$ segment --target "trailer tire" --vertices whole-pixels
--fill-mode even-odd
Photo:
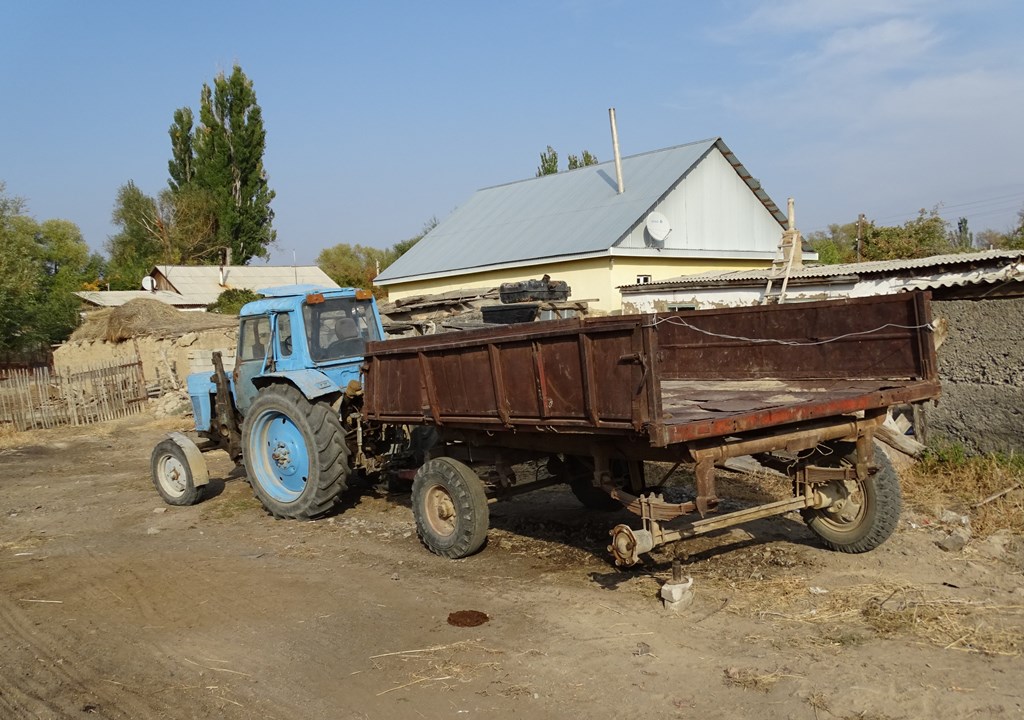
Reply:
[[[459,461],[446,457],[439,457],[430,460],[419,468],[413,480],[411,501],[418,535],[422,543],[433,553],[451,559],[463,558],[478,551],[485,543],[489,524],[489,508],[483,483],[471,469]]]
[[[877,470],[865,480],[855,480],[856,489],[850,492],[846,500],[846,505],[837,511],[830,508],[802,510],[802,514],[808,526],[830,550],[849,553],[862,553],[875,549],[890,537],[898,525],[902,504],[902,499],[898,476],[889,458],[876,443],[872,463]],[[838,450],[831,457],[833,461],[823,458],[816,464],[833,467],[854,465],[856,461],[856,449],[850,450],[851,443],[837,443],[832,446]]]
[[[336,498],[346,489],[350,473],[349,454],[339,416],[326,401],[311,402],[298,390],[291,385],[277,384],[262,389],[246,414],[242,430],[246,473],[256,496],[271,515],[284,519],[312,519],[331,510]]]
[[[166,503],[173,506],[190,506],[198,503],[202,497],[202,487],[195,484],[195,472],[186,451],[174,439],[166,438],[155,446],[151,455],[151,471],[154,484],[158,492]]]

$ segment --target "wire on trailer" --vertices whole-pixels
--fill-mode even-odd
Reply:
[[[935,328],[933,322],[919,325],[905,325],[889,323],[873,329],[853,332],[817,341],[806,342],[768,338],[752,338],[714,332],[700,328],[676,316],[668,317],[655,317],[653,323],[644,327],[654,327],[662,323],[686,327],[697,332],[710,336],[725,339],[764,344],[776,344],[790,346],[811,346],[827,344],[851,337],[867,335],[891,328],[914,330],[919,329],[926,329],[934,332]]]

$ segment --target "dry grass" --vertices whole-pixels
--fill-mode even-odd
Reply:
[[[966,456],[960,449],[948,448],[930,454],[920,463],[903,474],[902,483],[905,499],[912,508],[939,517],[944,509],[970,516],[973,535],[983,538],[1003,529],[1016,534],[1024,534],[1024,456]],[[1010,488],[1014,488],[1003,496],[984,502],[989,498]]]
[[[99,310],[89,313],[82,324],[71,336],[71,341],[82,341],[103,340],[117,343],[137,336],[154,335],[179,335],[203,329],[237,326],[237,317],[212,313],[183,312],[159,301],[147,299],[134,299],[119,307]]]
[[[448,690],[459,684],[472,682],[481,674],[494,678],[501,675],[502,668],[497,659],[503,652],[484,647],[478,640],[465,640],[446,645],[392,652],[371,657],[372,669],[385,675],[383,686],[378,696],[402,690],[433,686]],[[496,694],[511,696],[530,693],[528,688],[506,683],[501,679],[490,679],[489,684],[497,684]],[[489,691],[481,690],[480,694],[486,695]]]
[[[804,676],[788,674],[777,671],[766,673],[754,669],[730,667],[724,671],[726,683],[744,689],[768,693],[782,678],[799,678]]]
[[[866,633],[888,638],[897,637],[909,638],[944,648],[987,654],[1018,656],[1024,651],[1024,605],[1002,605],[949,598],[921,588],[883,583],[831,588],[827,591],[813,590],[803,577],[787,577],[752,581],[732,581],[717,589],[730,594],[730,602],[725,611],[740,615],[820,626],[823,630],[821,640],[830,645],[850,645],[863,643]]]

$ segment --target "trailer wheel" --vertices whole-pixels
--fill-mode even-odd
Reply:
[[[443,557],[456,559],[468,556],[480,549],[485,542],[489,524],[489,509],[483,483],[471,469],[462,463],[447,457],[437,457],[422,465],[414,477],[411,500],[419,538],[430,551]]]
[[[326,402],[310,402],[295,388],[289,385],[272,385],[261,390],[246,414],[242,432],[246,472],[255,493],[268,512],[277,518],[308,519],[321,515],[330,509],[338,495],[345,490],[350,471],[348,450],[344,440],[345,436],[337,414]]]
[[[802,514],[809,528],[832,550],[850,553],[862,553],[875,549],[891,536],[898,524],[902,503],[901,492],[897,474],[890,460],[876,443],[872,463],[876,470],[865,480],[858,479],[844,483],[836,480],[831,489],[836,490],[842,501],[828,508],[803,510]],[[856,464],[856,450],[848,443],[836,443],[830,446],[835,451],[831,456],[818,458],[811,463],[829,467],[850,466]]]
[[[189,506],[198,503],[202,496],[202,487],[195,484],[195,472],[184,449],[174,439],[166,438],[157,444],[151,454],[151,469],[153,482],[160,495],[167,504],[175,506]]]

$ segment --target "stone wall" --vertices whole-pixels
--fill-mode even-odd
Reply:
[[[975,452],[1024,453],[1024,298],[970,300],[933,300],[933,316],[946,319],[949,334],[938,350],[939,373],[942,384],[942,394],[937,404],[926,409],[927,437],[929,443],[945,441],[960,444]]]
[[[138,357],[142,360],[144,377],[148,386],[159,385],[162,391],[184,388],[188,373],[212,369],[212,351],[222,350],[225,369],[230,372],[234,368],[237,340],[237,327],[194,331],[171,337],[140,336],[123,342],[113,343],[102,340],[67,342],[54,352],[54,368],[61,373],[83,370],[90,366],[120,362],[132,362]]]

